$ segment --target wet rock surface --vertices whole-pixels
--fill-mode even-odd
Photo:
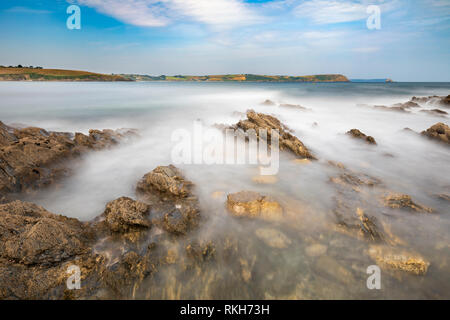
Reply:
[[[247,119],[239,121],[236,125],[237,128],[242,129],[245,133],[249,130],[254,130],[254,132],[259,138],[259,129],[267,130],[267,140],[270,141],[272,130],[277,130],[279,135],[279,146],[280,150],[288,150],[298,157],[312,159],[316,159],[306,146],[296,137],[289,132],[286,126],[281,123],[278,119],[270,115],[268,115],[249,110],[247,113]]]
[[[0,193],[16,193],[40,188],[51,184],[56,180],[69,174],[68,161],[78,156],[88,149],[101,149],[116,144],[122,139],[130,135],[131,131],[121,133],[110,130],[91,130],[89,136],[76,132],[74,139],[71,133],[49,132],[41,128],[31,127],[20,129],[15,129],[0,123]]]
[[[280,204],[275,200],[270,197],[261,195],[261,194],[251,191],[243,191],[227,195],[227,208],[232,215],[236,217],[259,218],[267,220],[280,220],[283,214],[283,210]]]
[[[404,272],[420,276],[426,275],[430,263],[422,257],[415,253],[408,252],[404,250],[395,249],[378,246],[374,246],[370,248],[369,253],[372,259],[380,266],[384,269]]]
[[[157,168],[143,178],[139,183],[144,188],[139,190],[142,201],[137,201],[127,197],[122,197],[108,203],[103,214],[89,223],[51,213],[33,203],[6,200],[0,206],[0,299],[11,299],[54,298],[58,299],[103,298],[127,298],[133,296],[133,287],[157,271],[162,266],[181,262],[176,249],[165,248],[170,236],[186,234],[198,222],[199,216],[198,202],[190,191],[192,183],[184,179],[180,171],[173,166]],[[212,243],[204,244],[192,243],[186,246],[186,255],[197,261],[208,261],[214,254],[215,248]],[[83,290],[69,290],[66,285],[68,267],[74,265],[81,270]],[[152,223],[166,231],[153,233]],[[181,245],[186,240],[180,239]]]
[[[112,231],[117,232],[126,232],[135,229],[150,227],[150,222],[147,217],[149,213],[149,206],[142,202],[136,201],[127,197],[122,197],[108,203],[103,214],[105,222]]]
[[[449,126],[445,124],[440,122],[441,123],[437,123],[426,130],[421,132],[421,134],[427,137],[436,141],[448,144],[450,144],[450,128]]]
[[[152,222],[167,231],[179,235],[186,234],[189,229],[198,225],[199,219],[199,204],[197,198],[192,194],[193,183],[185,179],[181,172],[172,165],[168,166],[161,166],[156,168],[141,179],[137,185],[136,192],[139,198],[143,201],[150,204],[153,218]]]
[[[360,139],[368,143],[368,144],[372,144],[376,145],[377,144],[375,140],[372,136],[368,136],[361,132],[360,130],[356,129],[351,129],[351,130],[347,132],[347,134],[355,138]]]
[[[403,194],[388,194],[383,197],[385,207],[386,206],[395,209],[405,209],[414,211],[418,212],[422,212],[431,213],[433,210],[420,204],[416,203],[412,200],[411,196]]]

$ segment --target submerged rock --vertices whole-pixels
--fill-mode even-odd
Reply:
[[[267,139],[270,141],[272,130],[277,130],[279,135],[279,146],[280,150],[288,150],[293,153],[293,154],[302,158],[316,159],[304,144],[296,137],[289,133],[286,127],[276,118],[272,116],[256,112],[250,109],[247,113],[247,119],[239,121],[236,126],[246,132],[251,129],[255,131],[256,134],[259,138],[259,130],[263,129],[267,131]]]
[[[260,175],[252,177],[252,181],[258,184],[274,184],[278,182],[278,177],[275,175]]]
[[[142,202],[136,201],[127,197],[122,197],[108,203],[103,214],[106,223],[111,230],[115,232],[125,232],[139,228],[146,228],[150,227],[150,222],[147,218],[149,211],[149,206]]]
[[[323,245],[318,243],[308,246],[305,250],[306,254],[311,257],[317,257],[326,254],[327,250],[328,249],[326,245]]]
[[[264,242],[264,243],[270,247],[275,248],[281,249],[286,248],[291,244],[291,241],[285,234],[280,231],[276,229],[270,228],[260,228],[255,230],[255,235]]]
[[[241,191],[241,192],[227,195],[227,207],[229,211],[233,216],[238,217],[259,218],[267,220],[278,220],[282,218],[283,214],[283,210],[281,206],[278,202],[271,198],[252,191]]]
[[[351,129],[351,130],[347,132],[347,134],[353,136],[351,137],[357,138],[363,140],[368,143],[376,145],[377,144],[375,140],[372,136],[368,136],[361,132],[360,130],[356,129]]]
[[[369,253],[370,256],[380,267],[393,270],[401,271],[409,273],[416,275],[426,275],[430,263],[420,256],[416,254],[414,254],[404,251],[400,251],[392,249],[379,246],[374,246],[370,248]]]
[[[443,123],[436,123],[436,124],[432,126],[426,130],[421,132],[422,135],[426,136],[431,139],[448,144],[450,144],[450,127],[447,125]]]
[[[280,107],[285,108],[295,109],[303,111],[305,111],[309,110],[309,109],[300,105],[289,104],[283,103],[285,104],[280,104]]]
[[[418,212],[424,212],[431,213],[433,210],[420,204],[413,202],[411,196],[403,194],[388,194],[383,197],[384,205],[391,208],[398,209],[405,209],[412,210]]]

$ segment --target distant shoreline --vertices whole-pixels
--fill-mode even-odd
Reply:
[[[297,83],[340,82],[351,82],[346,76],[339,74],[327,74],[299,76],[287,76],[283,75],[277,76],[266,75],[244,74],[212,75],[195,76],[187,75],[164,76],[166,75],[157,76],[130,74],[103,74],[84,71],[57,69],[50,69],[27,67],[0,67],[0,81],[34,81],[75,82],[88,81],[105,82],[128,81],[136,82],[147,81],[170,82],[267,82],[284,83],[293,82]]]

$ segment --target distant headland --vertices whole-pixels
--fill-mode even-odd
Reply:
[[[39,67],[17,65],[19,66],[0,66],[0,81],[171,81],[176,82],[185,81],[208,82],[351,82],[346,76],[339,74],[328,74],[300,76],[272,75],[240,74],[214,75],[204,75],[200,76],[186,75],[178,75],[170,76],[162,75],[158,76],[131,74],[105,74],[74,70],[54,69],[48,69]]]

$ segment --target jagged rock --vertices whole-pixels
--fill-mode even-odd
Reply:
[[[0,192],[7,193],[20,192],[35,189],[52,184],[57,179],[67,175],[70,171],[67,165],[68,160],[72,159],[87,149],[87,145],[98,150],[117,142],[120,138],[125,136],[126,133],[120,134],[111,130],[97,131],[92,131],[89,137],[79,134],[73,139],[71,133],[49,132],[41,128],[31,127],[20,129],[14,129],[5,125],[0,122]]]
[[[267,245],[273,248],[284,249],[282,248],[287,248],[292,242],[285,234],[280,231],[276,229],[270,228],[260,228],[255,230],[255,235],[260,239]]]
[[[379,246],[372,246],[369,251],[370,256],[380,267],[389,269],[402,271],[413,274],[418,275],[426,275],[430,263],[420,256],[418,255],[403,251],[395,251],[392,249]]]
[[[370,144],[376,144],[376,143],[375,139],[371,136],[368,136],[361,132],[360,130],[356,129],[352,129],[346,133],[349,135],[350,135],[355,138],[361,139]]]
[[[283,209],[279,203],[270,197],[264,196],[252,191],[241,191],[241,192],[227,195],[227,207],[229,211],[233,216],[238,217],[260,218],[267,220],[278,220],[282,218],[283,214]]]
[[[384,201],[384,205],[391,208],[398,209],[402,208],[412,210],[418,212],[426,212],[431,213],[433,210],[420,204],[413,202],[411,196],[403,194],[389,194],[384,196],[383,201]]]
[[[193,186],[192,182],[185,179],[180,171],[173,165],[167,166],[160,166],[145,175],[139,182],[136,189],[137,194],[146,202],[151,204],[153,216],[152,222],[169,232],[178,235],[186,234],[189,229],[197,225],[200,217],[198,199],[191,193]]]
[[[190,193],[192,186],[192,182],[185,180],[180,171],[173,165],[167,166],[160,166],[155,169],[151,172],[146,174],[137,185],[137,192],[143,194],[147,193],[158,192],[169,195],[177,197],[187,197]]]
[[[420,97],[412,97],[411,101],[424,104],[427,103],[427,104],[440,105],[446,107],[450,106],[450,95],[446,96],[438,96],[434,95],[436,96]]]
[[[108,203],[103,214],[106,223],[110,229],[115,232],[125,232],[141,228],[147,228],[151,226],[150,222],[147,218],[149,211],[149,206],[142,202],[136,201],[127,197],[122,197]]]
[[[450,144],[450,127],[447,125],[443,123],[436,123],[436,124],[432,126],[426,130],[421,132],[421,134],[426,136],[430,138],[431,139],[449,144]]]
[[[280,150],[288,150],[297,156],[302,157],[300,158],[316,159],[304,144],[299,139],[288,132],[286,127],[276,118],[272,116],[256,112],[250,109],[247,113],[247,119],[239,121],[236,126],[246,132],[251,129],[255,130],[256,135],[259,137],[259,130],[263,129],[267,131],[268,144],[270,141],[272,130],[277,130],[279,135],[279,146]]]
[[[51,264],[63,261],[75,255],[83,253],[87,248],[87,244],[92,238],[92,234],[90,229],[87,224],[82,223],[77,220],[53,214],[34,204],[17,200],[9,203],[0,205],[0,256],[4,258],[12,260],[25,265],[44,264]]]
[[[377,242],[382,242],[386,240],[383,227],[374,216],[370,216],[365,213],[364,210],[358,207],[357,206],[356,211],[353,206],[339,199],[335,199],[335,206],[333,212],[337,220],[337,224],[341,227],[350,232],[354,231],[358,235],[367,240]]]
[[[446,95],[448,96],[442,98],[440,102],[442,105],[446,106],[450,106],[450,95]]]

